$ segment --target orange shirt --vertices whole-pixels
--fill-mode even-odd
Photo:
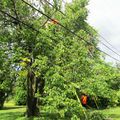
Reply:
[[[51,23],[56,24],[60,23],[59,22],[59,21],[55,19],[51,19]]]
[[[87,96],[83,95],[81,97],[81,101],[83,105],[86,105],[87,103]]]

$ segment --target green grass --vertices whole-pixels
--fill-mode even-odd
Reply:
[[[53,120],[53,116],[56,116],[56,114],[53,114],[42,112],[40,117],[29,118],[29,119],[25,117],[26,107],[24,106],[15,106],[14,102],[12,101],[9,102],[4,104],[4,108],[1,110],[0,111],[0,120]],[[55,118],[54,120],[56,120]]]
[[[21,106],[22,107],[18,106],[15,106],[13,102],[12,101],[8,103],[5,103],[5,107],[1,110],[0,111],[0,120],[25,120],[24,114],[26,110],[25,107]]]
[[[28,120],[24,115],[26,110],[25,106],[15,106],[13,101],[8,102],[10,103],[5,103],[4,107],[5,105],[4,109],[0,110],[0,120]],[[113,108],[101,110],[99,111],[108,116],[109,116],[110,119],[108,120],[120,120],[120,107],[117,107]],[[31,120],[47,120],[44,118],[48,118],[46,119],[49,120],[51,119],[44,116],[42,119],[42,117],[36,118],[32,119],[34,118],[28,119]],[[50,118],[50,115],[49,116]]]
[[[120,120],[120,107],[114,107],[116,108],[111,108],[103,110],[101,110],[99,111],[106,115],[110,117],[108,118],[112,118],[109,120]]]

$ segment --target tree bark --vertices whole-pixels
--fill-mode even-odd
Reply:
[[[39,116],[39,109],[37,105],[38,102],[36,101],[38,101],[36,97],[35,96],[36,91],[34,90],[36,89],[35,86],[36,88],[35,76],[34,72],[32,70],[28,70],[27,83],[27,117],[35,116]]]
[[[5,101],[6,96],[5,98],[5,93],[1,91],[0,92],[0,109],[2,109]]]

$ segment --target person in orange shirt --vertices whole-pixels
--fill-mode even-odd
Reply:
[[[59,21],[55,19],[51,19],[51,23],[54,24],[59,24]]]
[[[81,96],[81,102],[84,107],[87,107],[88,96],[84,94]]]
[[[59,21],[55,19],[52,19],[50,20],[45,23],[45,27],[48,28],[50,24],[51,25],[55,25],[59,24]]]

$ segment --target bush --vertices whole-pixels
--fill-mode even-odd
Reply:
[[[19,88],[16,89],[14,100],[15,100],[15,104],[18,105],[26,105],[26,101],[27,95],[26,90],[23,90],[23,89],[19,87]]]
[[[105,120],[106,118],[102,113],[98,112],[91,112],[93,113],[89,114],[89,118],[87,119],[92,120]]]

